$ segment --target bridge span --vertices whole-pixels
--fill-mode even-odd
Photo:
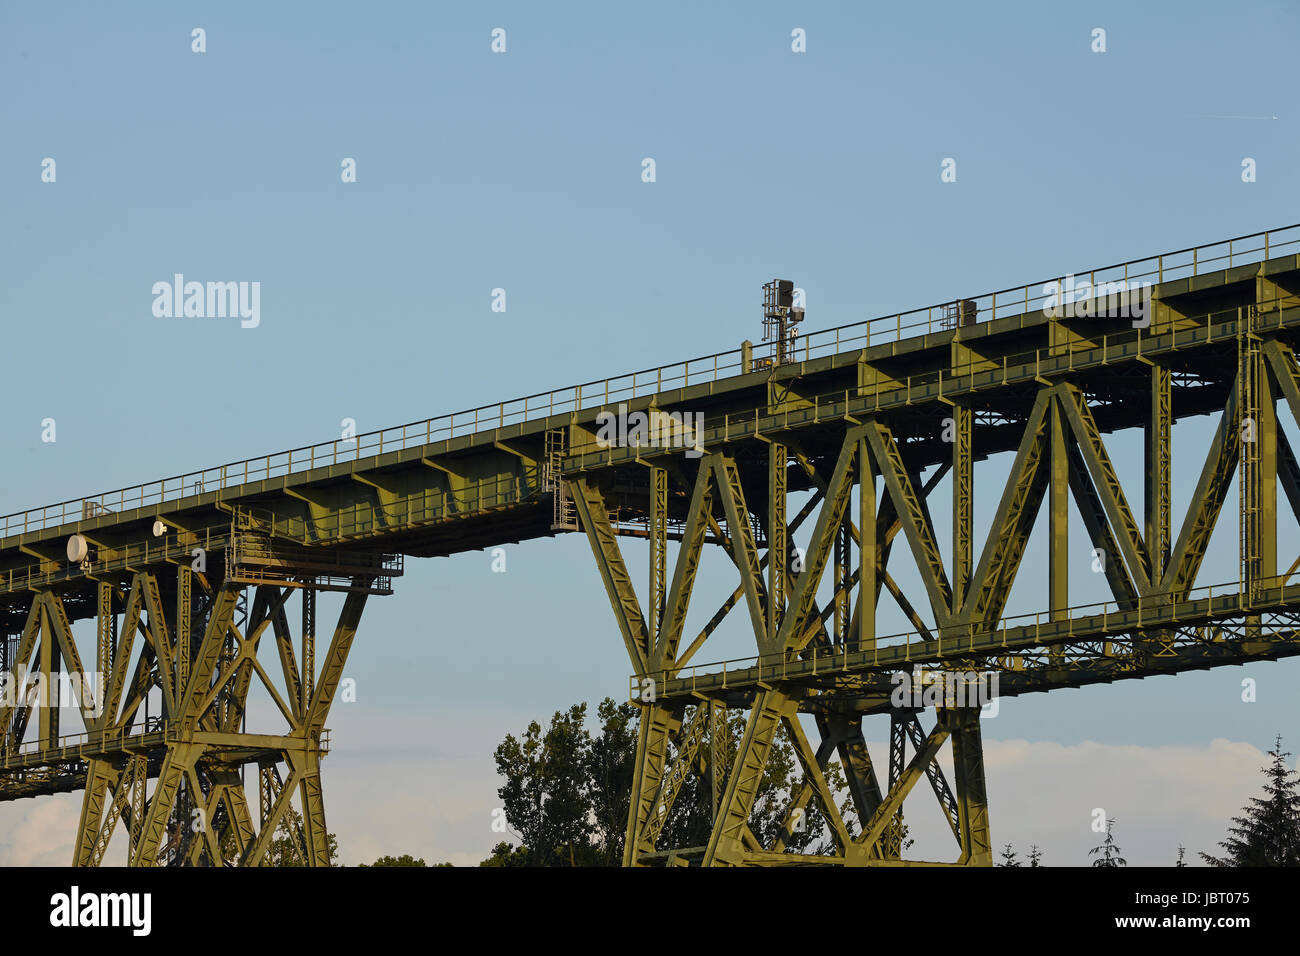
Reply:
[[[1291,226],[808,334],[786,333],[793,306],[773,299],[767,309],[782,330],[772,342],[225,465],[0,517],[0,800],[83,790],[75,864],[98,865],[117,834],[132,865],[257,865],[286,818],[304,863],[328,862],[320,763],[328,748],[327,719],[368,598],[395,592],[407,557],[439,556],[569,532],[586,535],[628,659],[641,728],[624,863],[911,865],[902,856],[903,802],[924,777],[954,834],[952,865],[992,863],[978,706],[959,694],[900,708],[890,695],[901,675],[994,674],[1003,697],[1300,654],[1298,559],[1283,569],[1278,556],[1278,489],[1300,514],[1300,466],[1277,416],[1300,417],[1300,226]],[[776,840],[761,841],[749,825],[766,760],[780,732],[792,742],[804,772]],[[1048,586],[1038,613],[1007,619],[1007,599],[1041,512],[1049,527]],[[1069,600],[1070,503],[1078,510],[1112,595],[1106,604],[1078,607]],[[1178,458],[1200,478],[1186,515],[1173,514],[1171,433],[1179,420],[1217,415],[1213,441]],[[665,845],[675,800],[690,774],[708,780],[713,826],[700,845]],[[1206,549],[1235,483],[1239,575],[1228,584],[1199,580]],[[986,540],[973,540],[976,463],[1005,451],[1015,455],[1009,476],[988,477],[998,502]],[[752,626],[755,653],[744,660],[699,664],[719,624],[734,611]],[[1124,488],[1105,439],[1128,427],[1144,430],[1143,487]],[[705,544],[721,548],[739,576],[733,591],[711,598],[693,593]],[[827,817],[834,847],[818,855],[788,852],[789,835],[812,803]],[[271,699],[284,724],[250,733],[245,712],[254,687]],[[863,718],[890,716],[890,754],[878,763],[865,745]],[[844,819],[824,774],[833,758],[842,765],[854,814]],[[893,601],[912,624],[907,634],[878,634],[879,604]],[[635,588],[622,554],[627,547],[648,549],[649,581]],[[338,619],[318,625],[317,594],[342,593]],[[732,712],[747,712],[744,736],[731,746],[719,728]],[[907,595],[890,568],[910,560],[923,588]],[[700,632],[685,630],[691,601],[716,611]],[[941,543],[931,511],[942,507],[952,539]],[[257,810],[246,793],[244,767],[256,772]],[[952,786],[936,757],[951,742]]]

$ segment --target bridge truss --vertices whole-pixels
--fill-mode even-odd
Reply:
[[[21,632],[4,646],[7,692],[0,713],[4,796],[9,799],[83,788],[84,794],[73,864],[99,866],[116,836],[129,865],[258,865],[279,831],[287,855],[302,865],[329,864],[319,763],[330,745],[325,724],[369,593],[391,593],[391,577],[402,569],[394,556],[333,555],[306,563],[293,551],[270,548],[254,534],[237,534],[210,557],[192,535],[181,534],[182,552],[196,555],[167,569],[143,568],[84,575],[65,589],[43,589],[33,595]],[[246,732],[248,695],[255,683],[264,687],[285,721],[279,733]],[[320,591],[343,591],[346,597],[318,669],[316,659],[316,604]],[[84,666],[70,624],[70,613],[94,617],[97,653],[91,667]],[[63,734],[59,715],[73,703],[81,724],[74,734]],[[161,692],[161,712],[150,717],[147,699],[154,688]],[[251,768],[259,802],[254,812],[245,785]],[[288,619],[291,603],[300,611],[297,641]],[[34,739],[27,732],[33,712],[38,720]],[[273,683],[266,668],[272,666],[283,681]]]
[[[1047,313],[1034,285],[791,339],[776,362],[755,361],[749,348],[0,517],[0,801],[83,790],[73,862],[98,865],[119,845],[132,865],[263,865],[272,847],[312,866],[329,861],[320,768],[330,742],[326,724],[369,595],[390,593],[406,556],[443,556],[578,530],[587,537],[629,661],[641,723],[623,861],[629,865],[906,865],[904,800],[929,789],[955,839],[950,865],[990,865],[992,845],[978,707],[948,697],[899,708],[889,699],[899,675],[994,674],[1002,697],[1300,654],[1300,586],[1278,564],[1278,492],[1300,513],[1300,467],[1282,424],[1300,420],[1300,226],[1087,273],[1092,296]],[[789,742],[803,774],[774,833],[755,830],[755,802],[778,740]],[[703,421],[691,444],[610,442],[600,422],[613,412]],[[1041,513],[1048,523],[1047,591],[1040,613],[1007,618],[1008,600]],[[1207,448],[1180,449],[1178,469],[1200,469],[1187,513],[1173,515],[1174,423],[1214,415],[1218,425]],[[1236,485],[1238,580],[1207,588],[1197,577]],[[674,846],[676,801],[694,777],[710,796],[708,838]],[[1097,561],[1111,594],[1104,605],[1071,606],[1069,566],[1083,546]],[[754,638],[751,658],[712,665],[696,663],[732,614]],[[713,605],[694,592],[706,544],[725,555],[739,582]],[[1110,435],[1132,427],[1143,434],[1142,487],[1124,487]],[[795,853],[791,836],[814,806],[828,824],[829,846]],[[999,501],[984,541],[975,541],[976,478]],[[317,655],[317,597],[342,602],[326,648]],[[889,754],[870,754],[862,727],[869,717],[889,718]],[[624,549],[646,548],[650,579],[638,595]],[[885,603],[895,604],[912,627],[907,635],[881,633]],[[279,724],[249,729],[255,688]],[[1131,313],[1134,281],[1150,281],[1149,302],[1136,322]],[[689,607],[717,609],[699,631],[686,628]],[[995,455],[1013,459],[1008,475],[975,466]],[[738,715],[746,728],[734,748],[721,728]],[[1070,543],[1070,507],[1080,516],[1088,540]],[[833,760],[846,783],[847,810],[831,784]],[[951,784],[937,757],[951,746]]]
[[[866,360],[855,385],[814,397],[773,394],[766,408],[710,422],[698,461],[660,449],[587,450],[577,460],[607,465],[574,476],[574,498],[633,666],[632,698],[642,708],[637,767],[625,843],[626,865],[910,865],[902,856],[902,804],[924,777],[953,833],[955,865],[991,865],[991,844],[976,694],[953,695],[953,674],[995,675],[1001,697],[1300,654],[1300,586],[1289,584],[1300,560],[1278,574],[1277,491],[1279,482],[1294,514],[1300,507],[1300,466],[1277,416],[1278,403],[1300,421],[1300,372],[1294,350],[1296,275],[1261,267],[1230,285],[1249,301],[1221,311],[1192,315],[1193,290],[1163,290],[1150,325],[1125,329],[1101,316],[1008,329],[998,352],[964,340],[964,328],[914,358],[916,376]],[[762,842],[751,827],[759,785],[776,736],[784,730],[804,771],[778,833]],[[621,555],[614,522],[638,511],[636,495],[616,492],[608,465],[631,458],[646,472],[643,517],[651,574],[645,602],[639,601]],[[1177,416],[1218,414],[1191,504],[1177,527],[1172,524],[1172,427]],[[741,582],[684,650],[684,625],[706,541],[725,549]],[[1004,619],[1008,597],[1040,511],[1047,511],[1049,553],[1047,608],[1025,620]],[[1096,608],[1069,606],[1070,502],[1084,520],[1090,552],[1105,574],[1113,601]],[[689,774],[699,774],[713,795],[711,833],[701,846],[664,846],[660,839]],[[1236,477],[1239,579],[1227,587],[1196,588],[1198,573]],[[1000,451],[1015,452],[987,537],[976,553],[973,538],[975,460]],[[1103,435],[1128,426],[1144,432],[1143,524],[1136,519]],[[756,652],[751,659],[702,668],[689,665],[732,609],[749,618]],[[826,820],[834,845],[815,855],[791,853],[786,846],[812,800]],[[942,686],[927,730],[922,709],[890,702],[900,677],[926,679]],[[748,714],[735,754],[709,749],[705,729],[735,709]],[[861,730],[865,716],[888,714],[890,722],[888,764],[872,758]],[[885,597],[896,602],[916,630],[908,635],[877,635],[877,606]],[[920,612],[890,574],[904,550],[925,588]],[[847,781],[853,819],[845,821],[825,772],[836,757]],[[946,561],[931,510],[942,507],[952,533]],[[791,519],[788,499],[796,483],[813,496]],[[955,779],[950,787],[936,756],[950,742]],[[793,551],[791,533],[811,521],[806,554]],[[926,351],[948,352],[947,368],[924,367]],[[936,503],[930,494],[947,475],[952,498]],[[798,715],[812,717],[818,736],[808,737]],[[668,568],[668,540],[679,542],[675,566]]]

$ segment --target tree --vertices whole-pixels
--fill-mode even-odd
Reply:
[[[523,847],[516,848],[508,842],[501,842],[495,846],[491,856],[480,863],[480,867],[523,867],[529,865],[527,848]]]
[[[590,819],[591,801],[589,735],[585,728],[586,703],[555,713],[545,733],[536,721],[530,723],[521,741],[509,734],[495,752],[497,768],[507,781],[498,791],[507,820],[529,852],[529,865],[551,866],[564,865],[590,864],[594,853],[590,839],[596,828]]]
[[[1117,822],[1114,818],[1106,819],[1106,837],[1103,843],[1089,850],[1089,855],[1099,857],[1091,863],[1093,867],[1126,867],[1126,860],[1120,856],[1121,849],[1114,841],[1112,830],[1113,824]]]
[[[999,865],[1005,867],[1019,867],[1023,865],[1017,858],[1017,854],[1013,851],[1012,844],[1007,843],[1003,849],[1001,856],[1003,862]]]
[[[291,806],[285,811],[263,856],[261,865],[271,867],[295,867],[306,866],[306,846],[301,814]],[[240,857],[233,826],[225,824],[224,807],[219,812],[218,822],[220,831],[219,846],[223,858],[229,866]],[[336,834],[327,831],[328,866],[338,866],[339,849]]]
[[[262,865],[280,867],[301,867],[307,865],[305,854],[306,844],[301,815],[293,808],[289,807],[281,818],[280,824],[266,851]],[[337,866],[338,850],[338,842],[334,833],[327,833],[328,860],[330,866]]]
[[[1185,847],[1180,843],[1177,849],[1177,859],[1175,865],[1176,868],[1181,868],[1186,867],[1186,863],[1184,862],[1185,852]]]
[[[499,790],[507,823],[520,843],[500,842],[481,866],[619,865],[622,860],[637,748],[639,708],[605,699],[596,708],[601,727],[594,737],[584,729],[586,703],[555,714],[546,733],[537,722],[531,723],[520,740],[509,734],[495,752],[497,767],[506,781]],[[782,835],[785,848],[795,852],[823,853],[831,847],[831,830],[819,798],[813,797],[787,821],[789,798],[802,782],[802,766],[784,725],[774,740],[755,801],[749,827],[766,846]],[[660,845],[699,846],[708,842],[712,821],[713,795],[707,771],[687,775],[661,828]],[[716,744],[721,767],[730,768],[747,720],[739,713],[730,716]],[[713,727],[705,727],[696,757],[705,769],[714,752]],[[838,763],[831,763],[823,770],[832,793],[842,792],[847,785]],[[841,813],[850,835],[855,831],[857,820],[849,812],[847,799]],[[679,756],[676,744],[669,743],[668,765]],[[684,726],[696,719],[697,709],[686,708]]]
[[[770,846],[780,837],[785,850],[816,855],[827,852],[832,845],[830,824],[820,798],[814,796],[796,813],[786,819],[791,794],[798,790],[802,779],[802,767],[787,728],[781,723],[771,747],[756,794],[749,823],[750,829],[762,844]],[[708,843],[712,826],[712,798],[709,777],[693,774],[688,776],[664,825],[660,845],[700,846]],[[746,727],[746,716],[738,713],[731,716],[718,743],[719,761],[725,774],[733,762]],[[831,763],[822,771],[833,794],[845,790],[846,782],[838,763]],[[839,809],[847,831],[852,836],[857,830],[857,819],[848,810],[850,802],[846,799]],[[699,752],[707,759],[712,759],[713,743],[711,728],[706,728]],[[688,708],[685,721],[693,720],[696,711]],[[677,753],[674,747],[671,756],[675,760]]]
[[[1031,844],[1031,848],[1029,856],[1029,867],[1038,867],[1041,865],[1042,853],[1041,849],[1035,844]]]
[[[381,856],[372,864],[360,864],[360,868],[381,867],[427,867],[423,858],[415,858],[408,854],[397,857],[389,855]],[[449,866],[452,864],[446,863],[438,866]]]
[[[599,864],[605,866],[621,865],[637,747],[637,708],[627,703],[617,704],[607,697],[598,705],[597,713],[601,723],[600,734],[591,740],[587,753],[587,773],[591,782],[590,795],[595,829],[594,834]]]
[[[1264,797],[1253,797],[1240,816],[1234,817],[1226,839],[1218,844],[1225,852],[1220,858],[1201,852],[1200,856],[1208,865],[1222,867],[1281,867],[1300,866],[1300,774],[1287,768],[1285,760],[1293,755],[1282,752],[1280,734],[1275,740],[1275,748],[1268,752],[1272,760],[1270,765],[1260,770],[1265,774]]]

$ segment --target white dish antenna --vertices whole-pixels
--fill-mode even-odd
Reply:
[[[78,534],[74,534],[68,539],[67,548],[67,554],[69,562],[79,564],[85,560],[88,554],[88,544],[85,538]]]

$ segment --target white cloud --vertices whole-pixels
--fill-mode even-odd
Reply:
[[[79,822],[81,798],[79,794],[61,794],[4,804],[0,804],[0,833],[8,835],[0,844],[0,866],[68,866],[72,863],[73,846]]]
[[[1186,846],[1188,865],[1199,865],[1198,851],[1216,852],[1230,821],[1261,789],[1264,779],[1260,770],[1271,758],[1252,745],[1217,738],[1207,746],[1144,747],[1083,742],[1073,746],[1019,739],[996,740],[985,737],[984,744],[991,831],[997,853],[1009,841],[1022,860],[1035,842],[1044,852],[1044,865],[1087,866],[1093,858],[1087,852],[1104,838],[1091,829],[1094,808],[1117,820],[1113,833],[1129,866],[1173,866],[1179,844]],[[918,842],[912,853],[922,859],[954,859],[954,841],[941,822],[926,784],[920,783],[904,806],[909,810],[922,803],[914,829]],[[950,752],[945,748],[945,772],[952,783]],[[881,744],[871,751],[887,753]]]

